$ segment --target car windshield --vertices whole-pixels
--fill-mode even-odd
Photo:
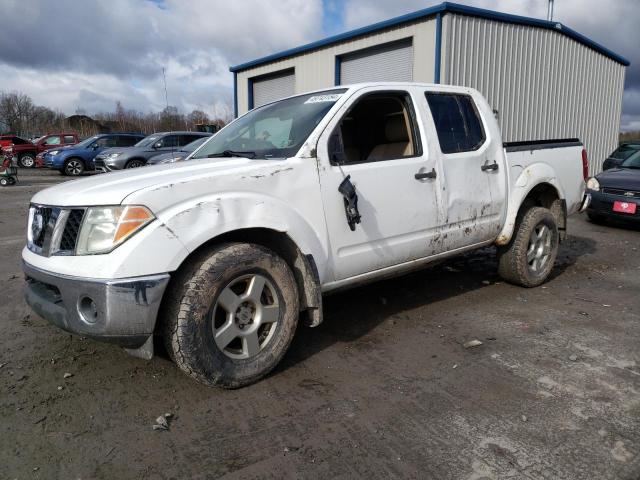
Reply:
[[[147,146],[156,142],[160,137],[159,135],[150,135],[144,138],[134,145],[136,147],[143,147]]]
[[[635,153],[640,151],[640,144],[631,144],[629,145],[622,145],[611,154],[610,157],[616,159],[625,160]]]
[[[627,158],[621,165],[622,168],[639,169],[640,169],[640,151],[636,151],[633,155]]]
[[[79,148],[86,148],[99,138],[98,136],[94,136],[86,139],[76,145],[75,146]]]
[[[328,91],[298,96],[275,102],[255,109],[232,123],[213,136],[192,158],[243,156],[251,158],[284,158],[294,156],[310,134],[345,91],[347,89],[337,89]]]

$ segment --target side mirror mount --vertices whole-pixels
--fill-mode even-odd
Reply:
[[[93,143],[95,144],[92,144],[91,148],[94,150],[98,149],[99,148],[99,144],[97,143]]]
[[[351,176],[347,175],[341,183],[338,188],[339,193],[343,196],[346,218],[347,216],[347,222],[351,231],[355,231],[357,224],[361,223],[361,216],[358,209],[358,198],[355,187],[350,180]]]
[[[341,134],[338,128],[330,137],[328,143],[328,151],[330,163],[336,165],[342,165],[346,163],[346,157],[344,151],[343,143]]]
[[[157,149],[161,148],[162,146],[162,142],[159,141],[159,142],[154,143],[152,147],[152,148]]]

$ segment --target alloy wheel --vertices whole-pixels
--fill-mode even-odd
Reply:
[[[551,255],[552,245],[552,234],[550,228],[544,224],[538,224],[533,230],[530,237],[526,256],[529,269],[533,272],[537,273],[543,270],[546,266]]]

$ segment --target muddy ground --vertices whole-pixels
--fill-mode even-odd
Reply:
[[[570,237],[563,247],[551,280],[541,288],[521,289],[499,281],[493,249],[483,250],[421,272],[326,297],[324,324],[315,329],[300,328],[286,359],[273,374],[256,385],[232,392],[204,387],[179,372],[165,357],[148,362],[130,357],[119,348],[68,335],[31,313],[23,301],[20,263],[29,197],[45,186],[62,180],[58,173],[34,172],[23,176],[21,186],[0,189],[0,320],[0,478],[38,479],[141,478],[243,478],[634,479],[640,479],[640,229],[593,225],[580,216],[570,220]],[[168,431],[152,431],[155,418],[167,412],[174,414]],[[462,344],[476,338],[484,344],[466,350]]]

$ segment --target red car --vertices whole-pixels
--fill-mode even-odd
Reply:
[[[25,168],[32,168],[36,166],[36,156],[40,153],[50,150],[76,144],[79,142],[78,134],[63,132],[61,133],[54,133],[45,135],[32,142],[23,143],[17,144],[13,142],[11,146],[1,147],[4,153],[17,158],[18,165]]]

